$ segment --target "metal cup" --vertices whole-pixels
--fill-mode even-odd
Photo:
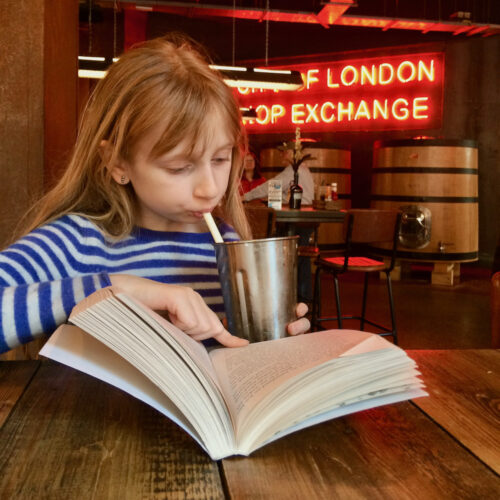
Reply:
[[[216,243],[215,247],[218,267],[229,331],[233,334],[253,342],[277,339],[286,336],[286,325],[296,319],[295,310],[297,302],[297,260],[298,236]]]

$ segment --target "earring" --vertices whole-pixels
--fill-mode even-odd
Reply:
[[[127,183],[127,179],[125,175],[122,175],[120,179],[120,183],[123,185]]]

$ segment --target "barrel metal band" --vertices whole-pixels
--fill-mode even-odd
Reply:
[[[349,168],[326,167],[325,167],[308,167],[312,174],[313,173],[332,173],[347,174],[351,174],[351,169]]]
[[[321,167],[309,167],[310,173],[332,173],[347,174],[351,174],[351,168]],[[268,173],[271,172],[281,172],[285,167],[281,166],[275,167],[276,166],[271,167],[263,166],[260,171]]]
[[[478,203],[478,197],[468,197],[424,196],[414,196],[392,195],[371,195],[371,200],[380,201],[414,202],[431,203]]]
[[[396,255],[401,258],[418,260],[441,261],[477,260],[478,258],[478,251],[457,253],[443,253],[437,252],[429,253],[398,250]],[[375,253],[388,256],[392,254],[393,251],[379,248],[373,248]]]
[[[374,167],[372,171],[374,174],[385,173],[428,173],[451,174],[465,174],[478,175],[478,169],[470,168],[455,168],[433,167]]]

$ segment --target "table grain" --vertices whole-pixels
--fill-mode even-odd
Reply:
[[[2,361],[0,363],[0,429],[7,419],[15,405],[22,395],[40,365],[39,361],[20,361],[16,362]]]
[[[459,499],[497,499],[500,488],[500,479],[465,449],[450,435],[432,422],[410,402],[404,402],[340,418],[286,437],[257,451],[249,458],[234,457],[223,460],[223,469],[231,499],[263,498],[284,499]]]
[[[224,495],[217,463],[212,461],[189,436],[161,414],[134,398],[92,377],[53,362],[44,362],[0,431],[0,499],[34,498],[67,499],[140,499],[146,498],[223,499]]]
[[[409,355],[417,362],[427,386],[430,397],[415,399],[414,404],[457,439],[474,454],[500,475],[500,350],[485,349],[479,350],[409,351]]]
[[[498,438],[499,350],[472,350],[467,351],[409,351],[422,371],[430,396],[348,415],[287,436],[253,453],[251,457],[232,457],[216,463],[183,431],[158,412],[126,394],[98,380],[52,361],[0,362],[0,499],[65,499],[69,498],[100,499],[223,499],[337,499],[498,499],[500,490],[498,467]]]
[[[286,437],[254,453],[251,458],[231,458],[223,460],[223,469],[231,499],[261,498],[292,499],[308,498],[411,499],[498,499],[500,495],[500,480],[498,475],[500,426],[498,422],[499,380],[499,350],[447,351],[410,351],[409,355],[420,365],[430,396],[366,411],[331,421]]]

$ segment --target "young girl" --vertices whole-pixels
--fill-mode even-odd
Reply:
[[[113,284],[155,310],[166,311],[171,321],[196,340],[212,338],[227,346],[245,345],[247,341],[229,335],[220,320],[224,313],[212,238],[203,221],[202,213],[214,211],[224,240],[250,237],[238,190],[241,176],[241,155],[246,143],[238,107],[231,91],[192,45],[182,38],[151,40],[123,55],[98,84],[86,108],[75,148],[67,170],[58,183],[28,214],[24,236],[0,254],[0,353],[53,330],[66,320],[74,305],[97,289]],[[308,320],[302,318],[289,325],[289,334],[303,333],[308,329]],[[302,317],[308,309],[299,303],[297,314]]]

